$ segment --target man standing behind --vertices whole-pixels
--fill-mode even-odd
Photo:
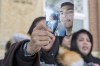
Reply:
[[[74,9],[74,5],[72,3],[68,2],[65,2],[61,4],[60,15],[60,21],[64,24],[65,30],[65,32],[66,30],[65,35],[62,41],[62,45],[68,48],[70,48],[70,44],[71,40],[70,42],[72,34],[73,23]]]

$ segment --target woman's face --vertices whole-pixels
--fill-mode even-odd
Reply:
[[[78,36],[77,41],[77,45],[81,53],[85,56],[87,56],[89,53],[91,49],[91,43],[89,38],[87,34],[86,33],[82,33]]]

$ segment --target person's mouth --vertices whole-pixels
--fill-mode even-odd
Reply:
[[[82,49],[84,50],[88,50],[88,47],[87,46],[83,46]]]

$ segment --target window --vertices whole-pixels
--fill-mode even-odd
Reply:
[[[76,31],[83,28],[84,29],[89,30],[89,23],[88,10],[88,0],[74,0],[74,11],[75,9],[74,14],[74,20],[73,31]]]

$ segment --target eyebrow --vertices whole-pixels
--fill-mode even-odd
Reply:
[[[72,8],[68,8],[70,9],[66,9],[69,10],[75,10]]]
[[[69,8],[66,10],[75,10],[73,8]],[[60,10],[59,12],[64,12]]]
[[[57,12],[64,12],[60,10],[60,11]],[[71,9],[66,9],[69,10],[73,10]]]

